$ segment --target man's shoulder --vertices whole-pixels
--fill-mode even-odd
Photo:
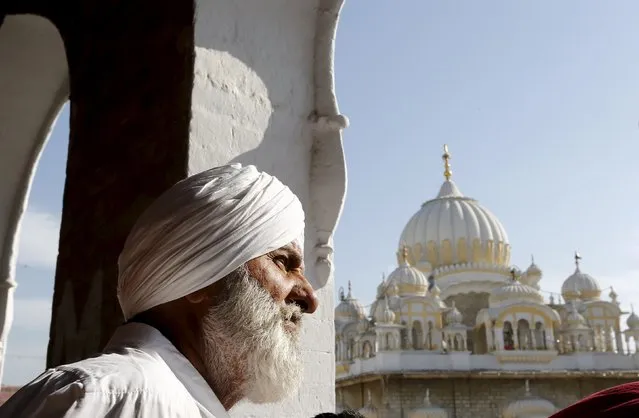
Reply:
[[[135,415],[143,412],[149,416],[160,416],[170,410],[174,416],[196,416],[197,408],[185,388],[171,372],[168,366],[162,360],[141,352],[122,352],[103,354],[77,362],[49,369],[14,394],[0,409],[0,418],[11,417],[55,417],[59,416],[72,417],[97,417],[108,416],[114,410],[123,411]]]
[[[70,364],[59,366],[50,370],[50,373],[64,376],[65,380],[74,379],[82,384],[85,393],[95,392],[116,394],[120,393],[143,392],[169,392],[173,393],[183,387],[173,374],[168,366],[162,359],[135,349],[127,349],[119,352],[102,354]]]

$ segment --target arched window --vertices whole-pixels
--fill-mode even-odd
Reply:
[[[464,349],[463,342],[463,338],[461,334],[457,333],[454,337],[454,351],[461,351]]]
[[[409,340],[408,331],[406,328],[406,323],[402,321],[402,325],[405,327],[400,330],[400,340],[401,348],[402,350],[406,350],[409,348],[410,344]]]
[[[412,349],[417,350],[423,349],[423,330],[422,325],[420,321],[413,321],[411,332],[412,332]]]
[[[528,321],[524,319],[520,319],[517,324],[518,349],[523,350],[532,350],[532,339],[530,327]]]
[[[509,321],[505,321],[504,323],[503,332],[504,346],[504,350],[513,350],[515,349],[514,344],[514,339],[512,325]]]
[[[371,357],[372,355],[372,347],[369,341],[365,341],[363,344],[362,357],[365,359],[367,359]]]

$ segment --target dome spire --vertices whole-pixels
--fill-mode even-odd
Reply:
[[[347,299],[352,299],[352,285],[350,279],[348,282],[348,290]]]
[[[445,167],[444,176],[448,182],[452,176],[452,172],[450,164],[450,159],[452,159],[452,157],[450,153],[449,152],[447,144],[445,144],[444,147],[444,153],[442,156],[442,158],[444,162],[444,169]]]
[[[580,265],[580,261],[582,258],[582,256],[578,253],[580,252],[575,251],[574,256],[576,268],[576,270],[579,270]]]

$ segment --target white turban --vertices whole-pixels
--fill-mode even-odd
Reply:
[[[153,202],[138,220],[127,238],[119,259],[118,298],[126,320],[155,306],[178,299],[215,283],[248,261],[282,247],[296,240],[303,246],[304,211],[297,197],[275,177],[257,170],[254,166],[231,164],[202,172],[179,182]]]

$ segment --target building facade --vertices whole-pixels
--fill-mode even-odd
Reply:
[[[336,396],[338,409],[359,409],[366,417],[543,418],[597,390],[634,380],[639,376],[639,357],[631,349],[639,335],[639,317],[633,311],[627,319],[627,329],[622,332],[620,320],[623,314],[615,291],[604,292],[596,279],[581,270],[579,253],[574,255],[575,271],[566,278],[558,295],[543,296],[540,287],[542,271],[533,260],[527,270],[521,271],[510,265],[510,244],[504,227],[496,217],[476,200],[463,195],[451,178],[450,155],[446,146],[444,154],[445,180],[435,198],[424,203],[408,222],[401,235],[397,255],[398,267],[379,284],[375,300],[368,310],[355,298],[350,283],[347,292],[340,291],[340,304],[335,308]]]

